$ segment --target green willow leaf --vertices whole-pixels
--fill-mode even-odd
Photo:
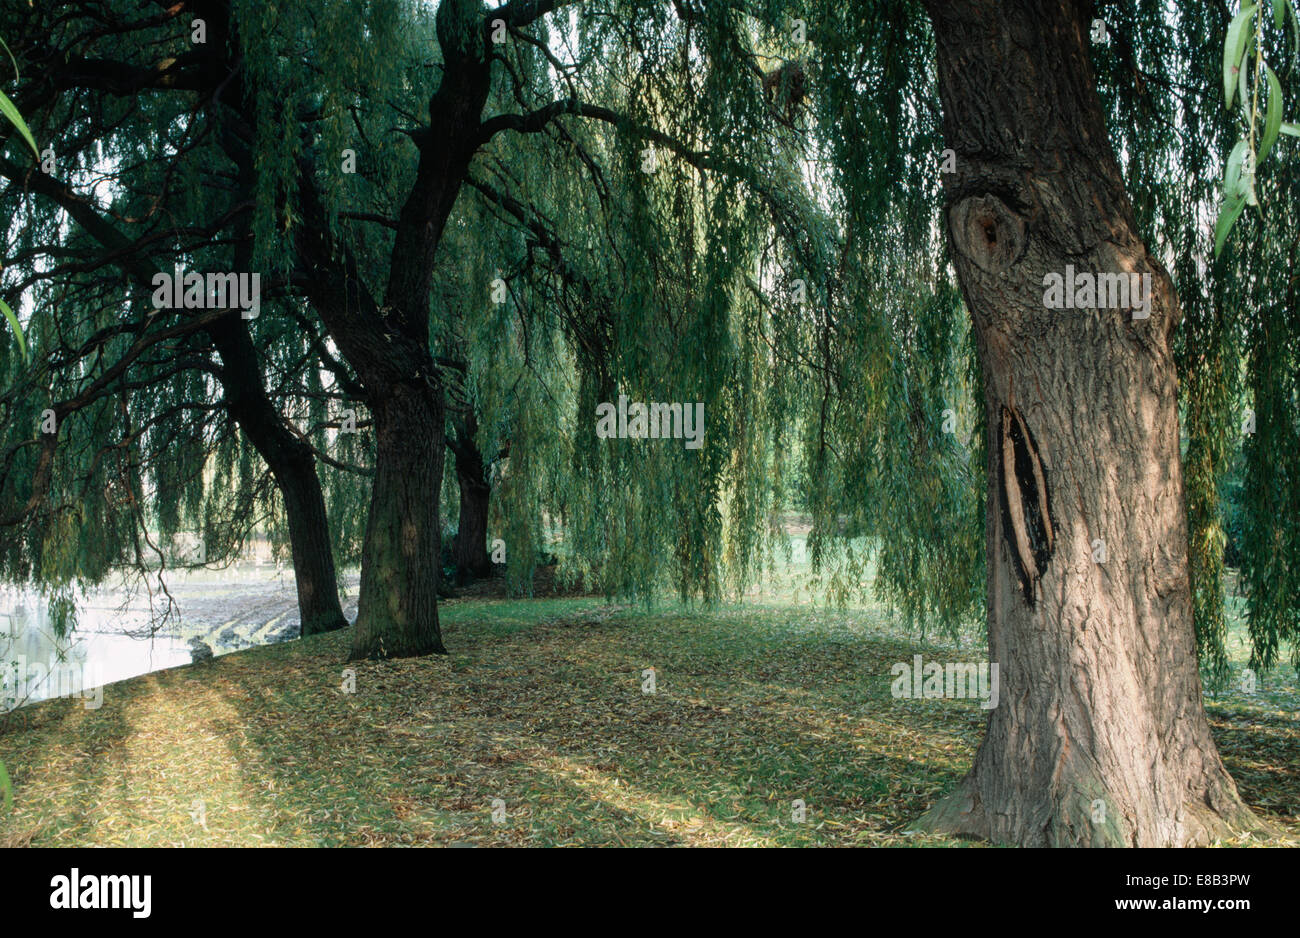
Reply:
[[[0,299],[0,311],[9,322],[18,340],[24,363],[28,362],[28,352],[20,322],[17,317],[7,303]]]
[[[1282,122],[1282,90],[1279,80],[1271,68],[1265,64],[1265,73],[1269,88],[1269,96],[1265,124],[1265,128],[1257,156],[1257,162],[1262,163],[1278,136]]]
[[[34,153],[39,160],[39,151],[33,136],[18,110],[5,93],[0,92],[0,111],[19,131],[26,140]]]
[[[1242,62],[1243,67],[1239,69],[1238,78],[1238,93],[1239,105],[1243,121],[1253,127],[1253,116],[1250,111],[1251,103],[1249,94],[1248,79],[1250,71],[1247,63],[1251,56],[1251,51],[1253,47],[1254,37],[1252,33],[1248,45],[1247,52]]]
[[[1223,72],[1226,108],[1231,109],[1238,77],[1237,73],[1241,66],[1247,43],[1250,34],[1247,28],[1257,8],[1257,4],[1251,4],[1242,8],[1232,21],[1227,32],[1224,49]]]
[[[1288,0],[1272,0],[1272,6],[1275,26],[1280,29],[1283,27],[1288,3]]]
[[[1300,137],[1300,125],[1288,122],[1283,122],[1280,126],[1280,132],[1283,134],[1296,137]]]
[[[0,39],[0,48],[4,49],[15,69],[15,81],[20,78],[17,62],[11,51],[3,39]]]
[[[1220,212],[1215,229],[1215,258],[1220,255],[1227,238],[1228,234],[1246,206],[1248,200],[1243,196],[1226,198]]]

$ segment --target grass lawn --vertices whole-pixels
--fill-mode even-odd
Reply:
[[[54,700],[12,714],[0,738],[0,754],[15,784],[14,811],[0,818],[0,844],[173,846],[234,845],[908,845],[959,842],[907,834],[906,825],[963,776],[982,732],[985,714],[974,700],[896,700],[890,696],[890,666],[917,653],[947,661],[982,660],[979,644],[917,646],[878,612],[819,610],[762,600],[710,610],[613,606],[594,599],[458,600],[443,607],[449,657],[345,665],[348,632],[228,654],[209,664],[160,672],[106,687],[102,709],[85,710],[80,701]],[[1266,675],[1255,695],[1233,694],[1209,703],[1216,737],[1247,802],[1277,825],[1276,845],[1300,845],[1300,699],[1293,671]],[[643,694],[643,669],[655,668],[656,694]],[[355,694],[341,690],[345,667],[355,668]],[[802,824],[791,817],[796,798],[807,805]]]

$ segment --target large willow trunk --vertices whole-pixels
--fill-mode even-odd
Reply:
[[[956,153],[956,172],[945,176],[946,219],[952,257],[971,313],[983,375],[988,426],[988,623],[991,660],[999,665],[1000,697],[968,777],[921,821],[929,829],[1024,845],[1162,846],[1196,844],[1256,824],[1220,760],[1203,708],[1193,632],[1174,367],[1169,340],[1180,314],[1172,282],[1139,237],[1105,125],[1087,53],[1091,4],[1070,0],[929,0],[936,39],[946,142]],[[1130,272],[1151,277],[1149,316],[1132,297],[1126,308],[1046,309],[1044,275],[1067,275],[1067,264],[1077,273]]]
[[[400,384],[373,404],[376,436],[375,474],[366,534],[356,629],[351,652],[352,658],[389,658],[445,653],[438,622],[437,591],[440,563],[439,497],[444,453],[442,394],[439,389],[419,384]]]

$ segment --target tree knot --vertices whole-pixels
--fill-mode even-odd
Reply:
[[[1005,271],[1020,259],[1026,248],[1026,224],[1023,216],[1015,212],[995,195],[987,193],[962,199],[950,208],[950,227],[955,245],[962,254],[983,270],[992,273]]]

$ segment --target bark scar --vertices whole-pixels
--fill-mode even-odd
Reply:
[[[1003,531],[1027,602],[1032,608],[1035,604],[1035,585],[1043,574],[1054,550],[1054,521],[1050,506],[1047,472],[1029,428],[1016,408],[1003,405],[1001,409],[998,452]]]

